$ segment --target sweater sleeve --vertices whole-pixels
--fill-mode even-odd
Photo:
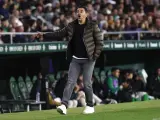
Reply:
[[[107,84],[110,91],[113,93],[117,92],[119,89],[119,87],[115,88],[113,85],[113,81],[112,78],[109,77],[107,80]]]

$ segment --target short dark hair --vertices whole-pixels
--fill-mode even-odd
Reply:
[[[113,72],[117,70],[121,70],[117,67],[113,67],[111,70],[111,72]]]
[[[4,2],[6,1],[2,0],[0,2],[0,7],[4,7],[2,6],[6,3]]]
[[[2,18],[1,21],[3,22],[9,19],[7,18]]]
[[[127,68],[126,73],[130,74],[134,73],[134,70],[132,69],[128,69]]]
[[[80,5],[76,8],[78,9],[79,8],[84,8],[85,11],[88,12],[88,8],[86,6]]]

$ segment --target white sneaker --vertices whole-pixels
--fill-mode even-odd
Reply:
[[[83,114],[91,114],[95,112],[94,109],[94,107],[86,106],[83,112]]]
[[[61,115],[62,114],[66,115],[67,114],[67,110],[66,106],[62,104],[63,105],[58,106],[57,109],[57,113],[58,111]]]

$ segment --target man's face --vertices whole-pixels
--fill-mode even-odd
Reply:
[[[87,14],[84,8],[78,8],[77,11],[78,20],[81,21],[82,21],[87,18]]]
[[[160,18],[156,19],[156,25],[159,30],[160,26]]]
[[[8,20],[6,20],[2,22],[2,26],[7,27],[9,26],[9,24]]]
[[[132,79],[133,77],[133,73],[126,73],[126,76],[125,74],[126,79]]]
[[[160,67],[157,71],[158,76],[160,76]]]
[[[27,15],[30,16],[31,14],[31,10],[29,9],[27,9],[23,12]]]
[[[120,72],[120,70],[118,69],[114,71],[113,74],[115,77],[119,78]]]
[[[83,81],[83,76],[81,75],[80,74],[79,79],[82,83]]]

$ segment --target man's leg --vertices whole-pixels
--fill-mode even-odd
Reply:
[[[68,108],[73,108],[73,100],[69,100],[68,103]]]
[[[85,93],[83,91],[79,91],[81,92],[78,92],[78,96],[77,99],[80,103],[82,107],[85,107],[86,105]]]
[[[76,108],[78,104],[78,101],[77,100],[73,100],[73,108]]]
[[[67,108],[68,102],[70,100],[72,93],[77,81],[79,75],[81,70],[80,64],[78,63],[76,59],[73,58],[71,63],[70,63],[68,76],[68,80],[63,93],[62,104],[66,105]]]
[[[160,92],[154,91],[153,92],[153,96],[156,98],[160,98]]]
[[[93,92],[92,85],[92,81],[91,81],[94,68],[95,64],[95,61],[90,61],[86,62],[83,66],[83,77],[84,87],[86,98],[87,106],[93,107]]]
[[[62,105],[57,107],[57,111],[62,114],[67,114],[67,109],[66,109],[68,106],[68,102],[70,99],[74,88],[76,83],[81,70],[81,69],[80,65],[76,59],[72,59],[72,62],[70,64],[68,76],[68,80],[65,87],[63,94],[62,103]]]
[[[93,107],[93,94],[92,81],[91,81],[94,68],[95,64],[95,61],[86,61],[83,66],[83,76],[84,88],[86,97],[86,101],[88,108]],[[91,112],[86,109],[84,111],[85,114],[93,113],[94,112],[94,108],[92,108]]]
[[[101,103],[102,101],[97,95],[93,94],[93,98],[95,101],[96,105]]]

